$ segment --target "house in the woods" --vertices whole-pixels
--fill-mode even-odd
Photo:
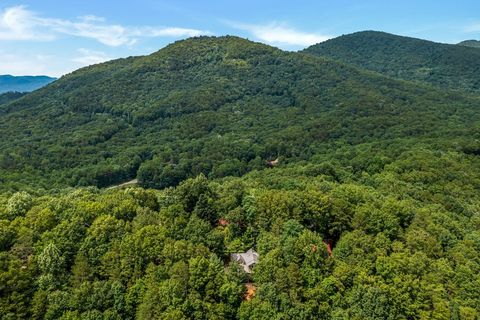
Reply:
[[[231,255],[232,260],[237,262],[242,266],[246,273],[252,273],[252,268],[257,262],[259,258],[259,254],[252,249],[251,249],[244,253],[235,253]]]
[[[267,167],[272,168],[278,165],[279,163],[279,159],[277,158],[274,160],[269,160],[266,162],[267,166]]]

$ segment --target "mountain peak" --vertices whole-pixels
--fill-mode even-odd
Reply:
[[[391,77],[407,80],[422,81],[439,87],[451,89],[466,89],[470,91],[480,91],[480,84],[478,80],[478,73],[480,69],[480,51],[462,46],[438,43],[430,41],[400,36],[378,31],[364,31],[341,36],[312,46],[303,51],[313,55],[328,57],[369,70],[378,72]]]
[[[256,42],[236,36],[228,35],[222,36],[203,36],[193,37],[177,41],[155,52],[154,55],[164,53],[169,54],[176,53],[184,55],[187,54],[199,54],[212,51],[213,50],[221,50],[231,53],[254,49],[262,51],[266,50],[270,52],[276,49],[275,48],[262,43]]]
[[[475,40],[471,39],[472,40],[466,40],[459,43],[457,45],[463,46],[476,48],[480,48],[480,42],[479,40]]]
[[[0,110],[0,135],[12,137],[18,144],[3,146],[4,152],[12,152],[20,145],[31,148],[32,143],[39,143],[31,150],[38,150],[36,157],[24,157],[16,168],[20,171],[29,166],[39,169],[38,179],[58,179],[59,184],[93,184],[102,187],[135,177],[139,168],[146,160],[157,156],[160,167],[167,166],[181,176],[193,176],[201,172],[220,177],[230,173],[230,160],[244,157],[253,163],[237,172],[243,172],[263,165],[261,159],[275,159],[278,155],[293,157],[296,151],[283,151],[284,146],[294,146],[303,144],[304,132],[311,132],[313,141],[326,141],[331,137],[344,134],[342,127],[362,127],[364,122],[355,122],[359,113],[387,116],[389,108],[378,109],[379,101],[395,101],[397,93],[405,98],[394,108],[407,108],[405,101],[415,100],[422,90],[426,92],[431,89],[407,84],[326,59],[297,53],[285,52],[273,47],[237,37],[224,36],[220,37],[199,37],[178,41],[150,55],[116,60],[85,68],[63,77],[51,85],[5,105]],[[379,133],[373,131],[359,138],[353,129],[348,141],[355,143]],[[52,165],[42,165],[43,161],[28,162],[32,159],[43,158],[45,149],[53,150],[48,159]],[[389,122],[388,126],[414,121],[399,111],[402,118]],[[368,119],[376,127],[385,127],[382,116]],[[435,91],[432,104],[440,105],[449,99],[442,99]],[[397,92],[390,97],[379,88],[378,83]],[[196,164],[199,157],[209,158],[213,153],[217,160]],[[282,137],[292,129],[296,140],[288,142]],[[64,154],[77,154],[68,161],[79,162],[74,166],[64,160]],[[67,172],[61,177],[53,176],[56,169]],[[163,186],[167,181],[162,178],[151,183]],[[184,162],[179,164],[176,159],[176,154],[183,154]],[[153,164],[145,165],[145,172],[155,170]],[[30,133],[43,137],[32,142]],[[239,154],[235,153],[239,144],[245,149]],[[57,153],[56,145],[62,146],[66,151]],[[344,126],[333,125],[340,118]],[[176,184],[178,180],[171,180],[167,186]],[[360,100],[363,112],[357,108]]]

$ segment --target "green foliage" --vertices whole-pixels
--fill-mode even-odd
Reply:
[[[22,92],[10,91],[9,92],[1,93],[0,96],[0,105],[5,104],[20,98],[26,94],[26,93]]]
[[[480,41],[476,40],[466,40],[457,44],[457,45],[471,47],[476,48],[480,48]]]
[[[252,171],[266,169],[266,161],[279,158],[280,166],[308,161],[312,174],[328,174],[334,179],[345,179],[349,174],[376,173],[406,149],[420,145],[440,149],[462,148],[471,155],[479,149],[470,138],[479,136],[478,97],[399,81],[341,64],[325,58],[287,52],[235,37],[200,37],[174,43],[149,56],[117,60],[81,69],[63,77],[48,86],[0,107],[0,136],[9,137],[0,141],[0,189],[9,192],[20,190],[34,193],[46,189],[94,185],[102,188],[138,178],[140,185],[151,188],[163,188],[177,185],[183,180],[203,174],[209,178],[240,176]],[[342,170],[350,165],[354,172]]]
[[[6,218],[13,220],[16,217],[25,215],[32,205],[32,199],[31,195],[26,192],[17,192],[10,197],[7,203],[5,219]]]
[[[184,181],[176,188],[156,191],[133,188],[106,190],[85,189],[71,190],[58,195],[30,196],[30,205],[13,220],[1,220],[0,284],[2,313],[25,318],[202,319],[263,319],[267,318],[324,319],[472,319],[479,316],[480,253],[478,205],[479,196],[475,191],[480,160],[471,156],[451,153],[441,158],[420,150],[415,157],[397,159],[373,176],[341,183],[324,174],[312,177],[310,164],[253,172],[241,178],[211,181],[203,175]],[[229,258],[230,252],[241,252],[253,247],[259,252],[260,258],[251,276]],[[438,195],[438,186],[456,191],[456,205]],[[252,282],[257,289],[252,300],[244,300],[246,281]],[[452,175],[445,162],[463,166],[465,174]],[[435,184],[420,184],[424,178],[435,179]],[[439,168],[434,178],[427,175],[431,168]],[[326,243],[333,245],[333,256],[329,256]],[[228,220],[228,224],[219,225],[219,218]],[[39,224],[38,217],[47,217],[46,221]]]
[[[11,138],[0,141],[0,273],[0,315],[6,319],[473,319],[480,317],[480,161],[478,97],[394,80],[325,59],[298,53],[289,53],[234,37],[203,37],[177,42],[148,57],[122,59],[79,70],[42,89],[0,107],[0,134]],[[250,275],[229,255],[254,248],[261,257]],[[147,188],[129,186],[102,188],[135,177]],[[255,287],[255,294],[247,299],[247,282]],[[266,161],[279,158],[279,165],[267,169]],[[62,188],[68,185],[91,187]]]
[[[443,88],[465,90],[480,93],[480,82],[477,75],[480,69],[480,51],[473,47],[478,46],[478,41],[463,42],[458,45],[442,44],[413,38],[403,37],[382,32],[364,31],[338,37],[312,46],[304,50],[306,53],[333,58],[346,63],[377,72],[395,78],[425,82]]]

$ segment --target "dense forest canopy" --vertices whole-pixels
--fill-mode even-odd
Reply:
[[[265,161],[281,157],[283,163],[307,161],[313,156],[321,156],[328,160],[332,158],[334,150],[375,143],[387,146],[399,140],[410,139],[412,144],[434,142],[453,148],[464,148],[464,138],[478,136],[478,97],[394,80],[324,58],[298,53],[290,53],[235,37],[199,37],[175,43],[149,56],[117,60],[78,70],[39,90],[0,108],[0,135],[11,137],[0,141],[0,179],[5,190],[93,185],[104,187],[138,177],[142,185],[149,187],[163,187],[174,186],[184,179],[202,173],[209,177],[239,176],[254,169],[264,169]]]
[[[361,68],[359,64],[301,52],[293,53],[231,36],[194,38],[174,43],[149,56],[126,58],[80,69],[35,92],[20,96],[11,93],[0,104],[0,155],[0,313],[2,319],[393,319],[479,319],[480,311],[480,97],[471,86],[440,90],[435,83],[406,81]],[[253,249],[260,255],[250,275],[230,255]],[[464,66],[443,70],[446,79],[454,79]],[[139,186],[114,186],[138,177]],[[363,49],[355,46],[350,49],[360,55]]]
[[[480,48],[480,41],[478,40],[466,40],[459,43],[458,44],[458,45],[465,46],[469,47]]]
[[[11,91],[10,91],[0,94],[0,109],[2,104],[6,104],[20,98],[26,94],[25,92]]]
[[[52,319],[407,319],[477,319],[480,306],[480,217],[479,178],[480,162],[477,158],[456,153],[431,152],[420,149],[411,154],[402,156],[374,175],[365,175],[358,182],[338,167],[310,163],[289,168],[278,168],[249,173],[242,178],[230,178],[210,183],[204,176],[182,182],[178,188],[157,191],[132,188],[101,191],[93,188],[68,191],[54,196],[35,196],[22,192],[3,199],[1,207],[1,289],[0,307],[5,318]],[[260,260],[250,277],[239,266],[229,260],[229,254],[245,251],[253,247],[260,253]],[[254,299],[245,300],[246,282],[253,283],[256,289]],[[324,241],[333,242],[333,255],[329,258]],[[221,218],[229,222],[226,226],[218,223]]]
[[[304,50],[306,53],[328,57],[363,68],[381,73],[391,77],[407,80],[424,82],[442,88],[480,92],[480,79],[478,75],[480,71],[480,51],[470,46],[442,44],[424,40],[399,36],[382,32],[370,31],[364,31],[338,37],[312,46]]]

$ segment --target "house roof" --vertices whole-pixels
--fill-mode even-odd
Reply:
[[[242,265],[244,269],[247,273],[251,273],[251,271],[250,267],[254,265],[258,261],[259,257],[259,254],[252,249],[251,249],[244,253],[240,253],[232,254],[232,259],[238,262]]]
[[[241,254],[241,255],[244,260],[246,265],[249,266],[253,265],[254,264],[258,261],[259,256],[258,253],[251,249],[250,249],[245,253]]]

